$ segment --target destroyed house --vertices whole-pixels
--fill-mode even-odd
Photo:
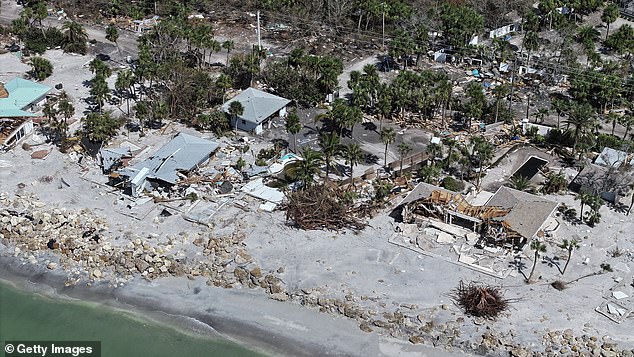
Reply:
[[[137,197],[145,190],[150,191],[159,186],[172,186],[185,177],[186,173],[206,163],[219,147],[218,143],[205,139],[182,133],[179,133],[150,157],[131,166],[123,168],[109,175],[118,185],[123,184],[125,189],[130,191],[131,196]]]
[[[480,234],[486,242],[497,245],[511,245],[520,248],[537,234],[546,220],[554,211],[558,204],[540,197],[502,186],[489,200],[485,205],[479,206],[469,204],[461,194],[421,182],[416,188],[397,205],[396,211],[400,211],[403,222],[416,223],[423,218],[432,218],[441,220],[446,223],[462,226]]]
[[[579,192],[588,192],[599,195],[603,199],[611,203],[618,204],[620,199],[628,195],[630,191],[630,185],[634,184],[634,169],[629,165],[623,164],[608,166],[593,164],[587,164],[579,173],[568,186],[572,191]]]
[[[33,131],[33,117],[37,117],[32,111],[45,100],[46,96],[51,89],[50,87],[20,78],[16,78],[4,84],[0,84],[0,148],[5,149],[13,147],[22,139],[28,135]]]
[[[236,118],[231,118],[231,127],[245,131],[252,132],[258,135],[262,133],[265,126],[269,127],[271,119],[276,116],[282,117],[286,117],[286,107],[290,102],[290,100],[268,93],[252,88],[248,88],[222,105],[222,110],[229,115],[229,108],[232,102],[236,101],[242,104],[243,109],[243,113]]]

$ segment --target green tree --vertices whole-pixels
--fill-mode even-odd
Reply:
[[[493,146],[483,137],[479,136],[470,138],[470,143],[473,148],[473,153],[478,163],[478,171],[476,184],[476,188],[479,192],[481,181],[482,173],[485,165],[492,159],[494,150]]]
[[[568,117],[564,122],[569,132],[573,139],[573,154],[577,153],[577,147],[580,137],[596,127],[596,120],[593,108],[587,103],[573,105],[569,112]],[[573,129],[570,129],[571,125]]]
[[[619,29],[609,36],[605,43],[609,47],[613,49],[618,53],[625,56],[630,57],[634,49],[634,28],[628,24],[623,24]]]
[[[340,154],[340,137],[336,133],[332,132],[333,133],[321,133],[319,140],[319,144],[325,164],[325,174],[326,180],[329,180],[330,169],[332,161],[336,159]]]
[[[120,50],[117,42],[119,37],[118,29],[113,25],[109,25],[106,29],[106,37],[105,35],[106,40],[110,41],[110,42],[114,43],[117,48],[118,52],[120,52]]]
[[[580,218],[578,219],[582,220],[583,218],[583,214],[585,206],[591,204],[594,198],[594,194],[591,193],[586,191],[581,191],[575,198],[575,200],[579,200],[581,204],[580,211]]]
[[[117,74],[117,78],[115,84],[115,88],[118,93],[121,97],[125,98],[127,107],[127,114],[130,114],[130,101],[133,97],[133,88],[135,81],[134,75],[132,71],[128,69],[128,70],[119,71]]]
[[[601,21],[603,21],[606,25],[607,29],[606,34],[606,41],[608,37],[610,29],[610,24],[617,20],[617,19],[619,15],[619,9],[617,5],[611,2],[608,2],[608,3],[604,9],[601,17]]]
[[[62,115],[63,119],[59,124],[60,134],[63,142],[67,137],[68,121],[75,113],[75,108],[70,98],[64,90],[59,96],[58,107],[58,112]]]
[[[537,263],[540,253],[545,253],[546,251],[546,245],[536,240],[533,240],[530,245],[530,249],[534,250],[534,261],[529,275],[526,280],[527,283],[531,283],[532,279]]]
[[[558,246],[561,248],[567,250],[568,254],[568,257],[563,269],[561,272],[562,275],[564,275],[567,268],[571,259],[572,253],[574,249],[578,249],[579,247],[577,240],[573,239],[569,241],[566,239],[564,239],[561,245]]]
[[[394,142],[396,135],[396,134],[392,128],[386,127],[387,128],[383,128],[380,132],[380,136],[381,140],[385,145],[384,158],[384,165],[386,166],[388,165],[387,158],[387,154],[388,146],[389,144]]]
[[[62,48],[65,52],[75,53],[85,55],[87,52],[87,44],[88,36],[85,30],[79,23],[72,21],[68,21],[63,24],[62,28],[64,35],[64,40]]]
[[[462,5],[458,6],[447,3],[443,4],[440,10],[440,15],[441,27],[443,35],[448,40],[451,45],[458,47],[463,47],[470,41],[471,37],[480,31],[483,26],[483,17],[475,11],[472,6]]]
[[[546,194],[558,193],[566,189],[569,183],[566,179],[565,175],[561,172],[557,173],[551,171],[547,176],[544,184],[542,188],[542,192]]]
[[[470,130],[473,119],[480,120],[484,114],[484,110],[486,106],[486,98],[483,91],[482,85],[478,82],[470,82],[467,87],[466,92],[467,96],[469,99],[464,106],[464,113],[468,120],[468,126],[469,130]]]
[[[30,72],[31,76],[39,81],[41,81],[47,78],[51,75],[53,71],[53,67],[51,63],[46,59],[42,57],[34,57],[30,59],[30,64],[32,68]]]
[[[496,107],[495,116],[495,120],[496,124],[498,122],[499,112],[500,101],[509,95],[510,91],[509,85],[505,84],[501,84],[503,85],[498,85],[494,87],[492,91],[495,98],[495,109]]]
[[[404,159],[406,155],[410,152],[411,152],[412,148],[409,144],[402,142],[397,146],[400,158],[400,162],[399,175],[402,176],[403,164]]]
[[[308,147],[303,150],[301,155],[302,159],[300,162],[296,172],[297,178],[302,182],[302,186],[306,188],[311,186],[314,180],[315,175],[319,172],[319,167],[323,159],[322,154]]]
[[[231,51],[235,48],[235,44],[233,40],[227,40],[222,43],[222,48],[226,50],[227,52],[226,61],[226,65],[230,64],[229,63],[229,55]]]
[[[91,112],[83,119],[84,127],[84,134],[90,141],[97,142],[105,142],[115,135],[121,123],[117,119],[113,118],[109,112],[99,113]]]
[[[293,152],[297,152],[297,135],[301,130],[303,126],[297,114],[296,110],[292,110],[287,114],[285,125],[286,129],[289,134],[293,135]]]
[[[239,101],[235,100],[229,104],[228,113],[233,119],[235,122],[235,132],[237,135],[238,127],[238,118],[243,114],[244,110],[244,106]]]
[[[531,184],[529,180],[525,177],[521,175],[517,175],[519,176],[514,176],[510,178],[508,185],[510,187],[520,191],[526,191],[530,189],[531,188]]]
[[[103,113],[103,108],[104,102],[110,95],[110,90],[107,83],[105,78],[101,75],[96,75],[91,81],[90,94],[94,97],[95,101],[98,105],[99,113]]]
[[[354,166],[358,165],[361,161],[363,157],[363,153],[359,145],[355,143],[351,143],[345,147],[344,154],[345,161],[347,165],[349,165],[351,181],[354,188],[355,185],[354,178]]]

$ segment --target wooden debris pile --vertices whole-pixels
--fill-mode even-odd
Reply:
[[[465,284],[462,280],[459,285],[454,291],[454,296],[459,306],[464,310],[466,314],[474,316],[494,319],[508,308],[510,300],[504,298],[498,288],[486,285],[482,285],[472,282]]]
[[[293,225],[305,230],[325,229],[334,230],[338,230],[347,228],[355,230],[362,230],[366,225],[355,215],[354,210],[349,203],[347,203],[344,196],[345,192],[339,188],[327,185],[315,185],[305,189],[291,193],[287,195],[286,214],[286,220]]]

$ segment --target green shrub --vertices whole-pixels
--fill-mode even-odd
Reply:
[[[461,181],[454,178],[450,176],[446,176],[442,181],[440,186],[448,190],[456,192],[460,192],[464,190],[465,186],[464,182]]]

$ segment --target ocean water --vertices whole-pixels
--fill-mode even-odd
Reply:
[[[118,310],[94,303],[69,301],[51,298],[27,292],[20,291],[4,283],[0,283],[0,346],[4,346],[4,341],[11,340],[68,340],[101,341],[101,357],[116,356],[183,356],[264,357],[261,353],[254,352],[232,342],[204,337],[174,329],[166,325],[146,320],[134,314]],[[3,350],[0,355],[5,355]]]

